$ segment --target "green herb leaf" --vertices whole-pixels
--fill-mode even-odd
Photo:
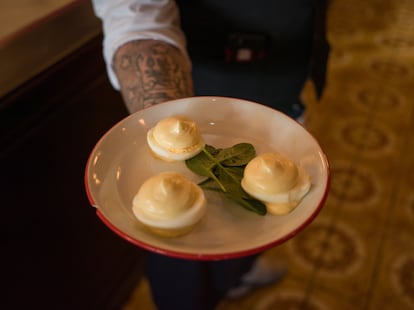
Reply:
[[[224,166],[241,166],[246,165],[249,161],[255,157],[256,153],[255,149],[252,144],[248,143],[240,143],[231,147],[220,150],[216,156],[217,160]]]
[[[266,207],[263,203],[258,200],[252,198],[248,199],[246,199],[238,197],[230,197],[228,198],[234,201],[238,204],[245,208],[246,210],[257,213],[258,214],[263,216],[266,215],[267,211]]]
[[[220,191],[222,191],[221,187],[218,184],[214,179],[208,178],[197,184],[205,190]]]
[[[220,166],[222,167],[217,167],[214,172],[216,176],[227,190],[232,192],[235,193],[239,192],[241,188],[242,189],[240,184],[243,177],[243,175],[244,167],[224,167]]]
[[[207,177],[206,179],[198,184],[205,190],[210,190],[224,193],[227,198],[235,202],[248,210],[261,215],[266,215],[266,208],[263,203],[255,199],[245,192],[241,186],[241,179],[242,181],[245,166],[256,154],[254,147],[248,143],[240,143],[231,147],[222,149],[217,149],[210,145],[206,145],[201,153],[190,159],[186,160],[186,166],[193,172],[201,176]]]
[[[185,161],[186,166],[193,172],[198,175],[208,177],[210,177],[213,169],[216,165],[216,162],[209,157],[205,152],[202,152],[197,155]]]

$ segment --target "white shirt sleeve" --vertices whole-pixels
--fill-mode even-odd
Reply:
[[[130,41],[148,39],[160,40],[178,47],[187,57],[185,37],[180,27],[180,20],[179,11],[175,1],[171,0],[92,0],[93,7],[96,15],[102,20],[104,37],[103,44],[103,53],[109,78],[114,88],[119,90],[120,86],[112,67],[112,63],[115,51],[122,45]]]

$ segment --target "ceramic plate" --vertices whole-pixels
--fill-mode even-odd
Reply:
[[[328,192],[330,177],[329,166],[326,156],[315,138],[296,121],[275,110],[260,104],[238,99],[221,97],[194,97],[171,101],[142,110],[125,118],[109,130],[98,142],[89,157],[85,173],[86,190],[91,204],[96,207],[98,216],[112,231],[132,243],[147,250],[174,257],[201,260],[214,260],[239,257],[256,253],[277,245],[293,237],[313,220],[323,206]],[[304,167],[311,177],[312,185],[310,192],[292,212],[284,216],[269,215],[261,216],[246,210],[222,197],[219,193],[205,191],[208,202],[208,212],[192,232],[185,236],[172,239],[165,239],[151,234],[135,218],[132,212],[132,200],[142,183],[151,176],[162,171],[171,170],[182,173],[197,183],[200,179],[187,169],[184,163],[167,163],[153,157],[150,153],[146,143],[146,132],[160,120],[171,115],[186,115],[196,122],[206,142],[216,147],[228,147],[240,142],[247,142],[254,145],[257,153],[277,151]]]

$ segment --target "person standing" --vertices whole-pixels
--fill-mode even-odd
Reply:
[[[325,11],[328,4],[325,0],[254,1],[238,0],[92,0],[95,12],[103,24],[103,52],[109,78],[114,88],[120,91],[128,111],[132,113],[159,103],[180,98],[202,95],[236,97],[261,103],[283,112],[298,121],[306,110],[299,96],[307,78],[313,78],[318,95],[322,95],[325,79],[325,69],[329,48],[324,35]],[[260,254],[234,259],[206,262],[173,258],[154,253],[147,253],[147,274],[154,302],[160,310],[167,309],[193,310],[214,309],[222,297],[235,298],[245,295],[258,285],[265,285],[278,280],[286,272],[267,262]]]

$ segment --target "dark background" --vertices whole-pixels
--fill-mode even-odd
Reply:
[[[24,309],[36,306],[42,309],[119,309],[126,299],[142,274],[143,251],[114,234],[99,220],[87,199],[84,187],[84,169],[89,155],[98,139],[113,125],[127,115],[120,94],[112,89],[107,77],[101,51],[102,37],[96,37],[81,48],[11,93],[0,99],[0,128],[1,244],[1,280],[3,288],[0,309]]]

